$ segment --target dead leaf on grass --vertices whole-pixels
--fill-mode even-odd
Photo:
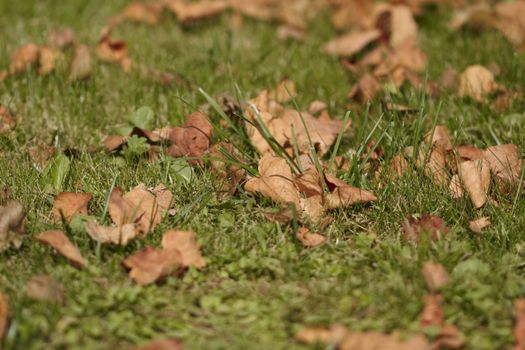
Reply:
[[[88,204],[92,197],[92,193],[83,193],[65,192],[61,192],[56,196],[52,212],[55,219],[60,220],[63,216],[66,221],[71,221],[72,217],[77,214],[81,214],[88,215]]]
[[[155,1],[146,3],[138,2],[134,2],[128,5],[121,13],[122,17],[132,22],[139,23],[145,23],[151,25],[158,24],[161,18],[162,11],[164,7],[165,3],[162,1]]]
[[[9,317],[9,311],[8,298],[5,294],[1,293],[0,294],[0,341],[1,343],[6,332],[8,327]]]
[[[460,96],[466,96],[480,102],[484,101],[490,94],[498,90],[499,86],[495,81],[493,73],[485,67],[480,65],[472,65],[474,66],[467,67],[463,73],[459,76],[459,88],[458,92]]]
[[[41,232],[36,238],[39,241],[53,248],[59,252],[63,256],[73,265],[79,268],[84,268],[85,262],[80,252],[76,246],[71,242],[64,232],[56,230]]]
[[[0,104],[0,134],[3,134],[11,131],[14,130],[17,124],[17,119],[11,110],[7,107]]]
[[[62,285],[56,281],[51,277],[47,275],[33,275],[27,283],[25,289],[25,293],[28,298],[41,301],[47,301],[53,303],[62,303],[64,299],[64,289]]]
[[[76,34],[72,29],[68,28],[63,29],[51,31],[48,35],[48,42],[50,46],[60,49],[64,49],[71,46],[75,43],[76,38]]]
[[[175,250],[157,249],[150,247],[148,247],[128,257],[123,261],[123,265],[129,270],[129,277],[141,285],[148,285],[168,276],[177,270],[180,259],[181,261],[180,253]]]
[[[494,26],[518,49],[525,49],[525,2],[521,1],[509,1],[507,2],[500,2],[495,5],[496,20]]]
[[[353,187],[331,175],[326,174],[325,179],[331,191],[327,194],[326,193],[324,200],[326,208],[331,209],[341,208],[351,206],[355,204],[372,202],[377,200],[377,198],[372,192],[358,188]]]
[[[13,75],[21,73],[25,71],[32,65],[37,63],[39,57],[39,53],[40,49],[38,45],[32,43],[28,43],[15,51],[11,56],[11,62],[9,67],[9,71],[10,75]]]
[[[430,262],[426,262],[423,266],[422,270],[422,274],[426,283],[428,289],[433,292],[438,290],[448,283],[449,278],[446,270],[442,264]]]
[[[313,326],[305,327],[295,334],[295,340],[301,343],[310,345],[318,343],[329,344],[339,344],[348,332],[346,328],[341,325],[335,324],[330,326],[325,327],[317,326]]]
[[[306,247],[313,247],[318,246],[325,242],[326,241],[325,237],[317,233],[312,233],[309,229],[304,227],[300,227],[297,233],[297,237],[302,244]]]
[[[178,252],[180,259],[178,262],[181,266],[186,267],[192,266],[198,268],[206,267],[206,263],[202,256],[194,233],[190,231],[170,230],[163,234],[162,243],[163,250],[173,250]]]
[[[85,79],[91,75],[92,69],[93,64],[90,50],[87,45],[80,45],[74,48],[72,62],[71,60],[70,76],[71,80],[80,80]]]
[[[515,315],[515,323],[513,331],[514,339],[515,343],[513,349],[514,350],[521,350],[525,349],[525,298],[519,298],[514,301]]]
[[[94,221],[88,221],[85,225],[86,231],[90,237],[94,240],[103,244],[127,245],[128,242],[137,236],[141,233],[136,224],[127,223],[121,226],[103,226]]]
[[[99,59],[107,62],[119,64],[126,73],[130,71],[132,62],[128,56],[128,46],[126,42],[114,40],[109,37],[109,35],[101,37],[96,47],[96,53]]]
[[[467,192],[475,208],[480,208],[486,203],[488,199],[487,195],[490,183],[490,171],[488,163],[483,160],[479,160],[475,161],[466,161],[459,164],[458,171],[459,178],[463,187]]]
[[[39,60],[38,58],[39,63],[38,74],[41,75],[45,75],[50,74],[54,70],[56,66],[60,61],[64,61],[65,57],[63,53],[58,49],[49,47],[41,46],[39,50]]]
[[[484,159],[488,162],[490,169],[494,175],[496,180],[496,183],[501,192],[508,193],[517,186],[520,180],[522,170],[520,157],[516,145],[512,144],[507,144],[503,145],[499,145],[488,147],[483,153]]]
[[[449,229],[443,219],[439,217],[427,214],[425,214],[419,219],[412,217],[408,218],[402,223],[403,235],[405,240],[419,242],[421,234],[425,233],[429,234],[429,239],[436,239],[449,233]]]
[[[483,217],[478,219],[470,221],[469,224],[469,229],[474,232],[478,234],[481,234],[483,229],[491,225],[491,223],[488,217]]]
[[[202,157],[211,145],[211,137],[213,133],[213,127],[205,115],[199,112],[194,112],[186,117],[186,121],[183,127],[174,127],[170,136],[171,145],[169,149],[169,154],[174,157]],[[192,160],[191,163],[203,164],[203,160]]]
[[[167,6],[176,16],[179,23],[183,24],[187,24],[195,21],[207,19],[218,16],[230,7],[229,1],[223,0],[217,0],[213,1],[207,0],[202,0],[195,2],[188,2],[185,0],[171,0],[167,2]]]
[[[21,246],[24,233],[24,220],[25,216],[22,205],[15,201],[10,201],[0,207],[0,253],[12,246],[17,249]]]
[[[333,55],[349,57],[359,52],[373,42],[380,38],[381,34],[380,30],[373,29],[371,30],[358,30],[352,31],[340,37],[333,39],[324,45],[322,49],[323,52]]]

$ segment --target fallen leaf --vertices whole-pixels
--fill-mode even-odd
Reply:
[[[90,237],[94,240],[103,244],[107,244],[110,243],[118,245],[127,245],[128,242],[140,234],[140,231],[135,224],[128,223],[121,226],[103,226],[94,221],[89,221],[85,223],[85,227],[86,231]]]
[[[449,186],[450,191],[453,198],[456,199],[462,198],[464,194],[464,192],[459,175],[458,174],[454,174],[451,179]]]
[[[376,350],[380,349],[397,350],[420,350],[429,349],[430,345],[423,335],[415,335],[403,340],[396,334],[385,334],[377,332],[351,332],[346,335],[338,346],[338,350]]]
[[[402,223],[403,235],[405,240],[419,242],[421,234],[425,233],[429,234],[429,239],[436,239],[444,235],[448,234],[449,229],[443,219],[439,218],[439,217],[427,214],[425,214],[419,219],[412,217],[408,218]]]
[[[265,196],[270,198],[279,203],[293,203],[298,209],[299,205],[299,194],[297,189],[294,184],[291,171],[289,166],[283,158],[277,157],[267,154],[260,159],[258,168],[260,176],[251,178],[245,183],[244,188],[247,192],[254,193],[258,192]]]
[[[156,1],[154,2],[143,3],[139,2],[134,2],[130,4],[124,9],[122,13],[122,17],[130,21],[138,23],[144,23],[152,25],[158,24],[161,18],[161,14],[164,6],[164,1]]]
[[[0,294],[0,341],[1,343],[6,332],[8,327],[9,317],[9,311],[8,298],[5,294],[1,293]]]
[[[198,268],[205,267],[206,263],[201,254],[194,233],[190,231],[184,231],[170,230],[163,234],[162,243],[163,250],[173,250],[177,252],[180,259],[178,262],[181,266],[186,267],[192,266]]]
[[[90,50],[87,45],[80,45],[74,48],[72,62],[71,60],[70,76],[71,80],[79,80],[86,79],[91,74],[92,70],[92,60]]]
[[[36,239],[41,242],[48,245],[56,250],[67,259],[76,267],[81,268],[86,264],[80,252],[76,246],[71,242],[64,232],[56,230],[51,231],[46,231],[39,234]]]
[[[478,160],[483,158],[484,156],[484,151],[474,146],[470,145],[464,145],[460,146],[456,146],[455,149],[458,154],[458,156],[464,160]]]
[[[488,147],[483,153],[484,159],[488,162],[490,169],[494,175],[499,189],[502,193],[507,193],[515,187],[519,183],[522,169],[520,157],[516,145],[512,144],[506,144],[504,145],[499,145]]]
[[[282,25],[277,28],[277,38],[284,41],[292,39],[295,40],[299,41],[303,41],[305,38],[305,32],[302,30],[292,26],[286,25]]]
[[[481,208],[488,200],[487,194],[490,183],[490,171],[488,163],[483,160],[478,160],[476,161],[466,161],[459,164],[458,171],[459,178],[463,187],[467,192],[475,208]]]
[[[513,332],[515,343],[513,350],[521,350],[525,349],[525,298],[519,298],[514,301],[515,315],[515,323],[514,327]],[[1,327],[0,330],[1,333]]]
[[[59,49],[42,46],[39,50],[39,62],[38,75],[46,75],[52,72],[55,68],[59,61],[64,61],[64,55]]]
[[[300,227],[297,233],[297,237],[302,244],[306,247],[314,247],[320,245],[326,241],[325,237],[317,233],[312,233],[309,229],[304,227]]]
[[[444,313],[441,307],[441,303],[443,299],[442,295],[438,294],[429,294],[424,297],[424,308],[420,316],[420,324],[422,328],[433,326],[440,326],[444,324]]]
[[[103,61],[119,64],[126,72],[130,71],[131,67],[131,61],[128,55],[128,46],[126,42],[113,40],[108,36],[102,36],[98,43],[96,47],[96,53],[99,59]]]
[[[443,186],[449,184],[449,174],[447,170],[446,161],[446,156],[445,151],[442,147],[436,146],[431,146],[430,150],[428,151],[425,150],[426,147],[421,147],[418,153],[418,157],[416,163],[418,167],[424,167],[424,174],[429,177],[433,178],[436,183]]]
[[[495,19],[495,15],[493,10],[489,4],[483,3],[478,3],[480,4],[475,4],[462,9],[456,12],[451,20],[448,25],[450,30],[455,31],[460,29],[465,26],[467,26],[476,29],[481,29],[488,28],[494,24]]]
[[[497,83],[495,82],[493,74],[490,70],[480,65],[474,65],[465,69],[465,71],[459,76],[459,88],[458,92],[460,96],[466,96],[480,102],[485,100],[488,95],[496,91],[499,87]]]
[[[50,46],[55,48],[62,49],[72,46],[74,44],[76,37],[75,32],[69,28],[58,30],[54,30],[48,34],[48,42]]]
[[[425,140],[427,144],[431,144],[438,147],[442,148],[445,152],[452,151],[454,148],[452,142],[450,138],[449,131],[447,127],[442,125],[437,125],[434,129],[433,133],[431,135],[430,133],[425,136]]]
[[[352,31],[340,37],[333,39],[324,45],[322,49],[323,52],[333,55],[342,56],[351,56],[359,52],[371,43],[377,40],[381,35],[381,31],[374,29],[370,30],[358,30]]]
[[[394,176],[400,177],[407,173],[411,168],[410,164],[405,158],[402,154],[396,154],[391,160],[389,166],[390,170],[390,174]]]
[[[33,275],[27,283],[25,289],[25,293],[28,298],[41,301],[47,301],[53,303],[62,303],[64,299],[64,287],[48,275]]]
[[[372,192],[353,187],[331,175],[325,175],[326,181],[331,190],[330,193],[326,194],[324,199],[326,208],[331,209],[346,207],[360,203],[366,203],[376,201],[377,197]]]
[[[92,193],[86,193],[61,192],[56,197],[52,211],[54,218],[60,220],[63,216],[66,221],[69,222],[75,214],[81,214],[88,215],[88,209],[87,207],[89,202],[92,198]]]
[[[368,73],[363,75],[356,84],[354,84],[351,90],[348,95],[348,98],[356,100],[363,103],[373,99],[383,88],[381,84],[373,74]]]
[[[1,105],[0,106],[0,134],[3,134],[11,131],[14,130],[17,124],[17,120],[12,112],[13,111],[10,111],[8,107]]]
[[[284,79],[273,89],[268,92],[268,99],[275,102],[279,103],[283,103],[292,100],[292,98],[296,97],[297,93],[296,88],[294,83],[288,79]]]
[[[155,282],[175,272],[179,266],[179,262],[181,259],[180,254],[177,250],[157,249],[150,247],[148,247],[126,258],[123,262],[123,265],[129,270],[129,277],[141,285],[147,285]]]
[[[39,56],[40,47],[32,43],[28,43],[15,51],[11,56],[11,62],[9,67],[9,71],[10,75],[13,75],[21,73],[25,71],[32,65],[37,63]]]
[[[327,327],[313,326],[305,327],[303,328],[295,334],[295,340],[301,343],[306,344],[314,344],[318,343],[329,344],[338,344],[345,337],[348,332],[346,328],[341,325],[336,324]]]
[[[186,121],[183,127],[174,127],[170,135],[171,145],[169,149],[169,154],[174,157],[203,157],[210,145],[211,141],[211,137],[213,133],[213,127],[210,123],[205,115],[199,112],[194,112],[186,117]],[[203,164],[203,160],[192,160],[193,163]]]
[[[432,292],[436,291],[443,287],[443,286],[447,284],[449,279],[448,274],[444,266],[438,263],[426,262],[423,266],[422,270],[422,274],[426,283],[428,289]]]
[[[389,44],[394,48],[398,47],[408,41],[414,41],[417,37],[417,25],[410,8],[406,6],[402,5],[393,6],[390,11],[391,15],[390,22],[390,37]]]
[[[491,223],[488,217],[483,217],[478,219],[470,221],[469,224],[469,229],[474,232],[480,234],[481,234],[483,229],[488,226],[492,224]]]
[[[165,339],[161,340],[158,340],[151,342],[146,345],[132,348],[131,350],[180,350],[184,349],[182,343],[177,340],[173,339]]]
[[[495,8],[496,17],[494,25],[517,49],[521,49],[525,48],[525,3],[522,1],[510,1],[506,2],[500,2],[495,5],[494,10]]]
[[[121,149],[123,145],[127,142],[127,138],[123,136],[119,135],[109,135],[104,138],[103,143],[106,148],[107,151],[111,153],[112,152]]]
[[[25,216],[22,205],[15,201],[10,201],[0,207],[0,253],[12,246],[17,249],[21,247],[24,230],[24,220]]]
[[[202,0],[190,3],[183,0],[172,0],[167,3],[168,8],[175,14],[179,23],[185,24],[200,20],[212,18],[221,14],[230,7],[229,1],[223,0],[217,0],[213,1],[207,0]]]

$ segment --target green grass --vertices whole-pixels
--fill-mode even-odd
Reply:
[[[451,283],[443,289],[446,320],[459,328],[466,337],[468,349],[502,349],[512,344],[513,298],[525,295],[525,237],[525,202],[522,193],[513,207],[514,197],[497,196],[500,207],[488,205],[477,214],[468,200],[455,201],[419,173],[382,187],[358,170],[343,176],[353,183],[374,190],[378,197],[376,204],[335,211],[335,221],[325,232],[331,243],[308,251],[296,247],[291,227],[267,222],[261,212],[275,205],[268,201],[241,193],[221,201],[215,197],[219,184],[210,171],[198,170],[189,184],[168,173],[169,161],[122,163],[101,151],[88,154],[87,149],[124,122],[124,116],[141,106],[148,105],[157,113],[156,125],[181,124],[184,116],[207,101],[198,90],[199,86],[212,96],[224,92],[235,95],[235,83],[248,98],[288,77],[297,84],[297,104],[304,109],[315,99],[327,102],[331,114],[341,119],[345,113],[346,95],[356,78],[343,70],[337,59],[322,55],[317,48],[335,34],[327,20],[319,19],[311,26],[305,43],[277,41],[273,24],[245,20],[242,30],[231,30],[228,16],[182,29],[170,15],[158,26],[124,24],[115,35],[129,42],[131,59],[185,75],[191,86],[178,85],[168,88],[124,73],[117,67],[99,63],[90,81],[69,83],[67,68],[41,78],[32,71],[0,84],[0,103],[10,105],[22,119],[15,132],[0,137],[0,185],[9,187],[13,198],[20,200],[27,212],[25,241],[21,249],[0,253],[0,290],[10,297],[11,324],[2,349],[122,349],[161,337],[174,337],[183,341],[189,349],[303,349],[292,337],[302,325],[341,323],[354,330],[417,332],[425,287],[419,270],[427,259],[442,263],[451,274]],[[73,148],[80,151],[71,161],[71,171],[63,190],[94,193],[89,212],[100,218],[113,182],[127,191],[142,181],[151,186],[163,181],[174,194],[178,215],[166,218],[152,234],[125,247],[102,247],[97,255],[97,245],[85,234],[70,234],[90,264],[80,272],[33,238],[38,232],[62,226],[52,222],[50,214],[54,196],[45,193],[40,172],[26,155],[27,147],[40,144],[57,144],[62,149]],[[425,133],[435,122],[449,126],[455,144],[472,143],[479,146],[516,142],[522,155],[525,151],[525,99],[517,100],[508,111],[498,112],[474,102],[446,95],[434,100],[409,89],[391,97],[397,102],[421,108],[415,114],[381,113],[375,103],[367,120],[363,111],[353,111],[351,132],[343,137],[339,150],[358,149],[381,116],[374,138],[384,134],[381,145],[388,158],[412,143],[419,123]],[[27,42],[44,43],[48,31],[65,26],[73,27],[82,43],[95,44],[101,26],[128,2],[124,1],[0,1],[0,67],[7,67],[11,51]],[[420,19],[421,44],[429,58],[428,77],[435,80],[448,65],[460,70],[471,64],[496,62],[502,68],[498,81],[509,87],[525,87],[525,60],[497,32],[446,32],[447,14],[432,10]],[[121,265],[123,258],[145,246],[158,244],[162,233],[172,227],[195,230],[209,266],[200,271],[190,270],[183,278],[171,277],[163,284],[140,288],[129,279]],[[441,216],[451,228],[451,234],[441,241],[417,247],[401,242],[400,221],[414,213],[429,213]],[[65,286],[65,302],[59,305],[29,300],[24,294],[25,284],[33,274],[49,274]],[[479,215],[488,215],[493,223],[479,239],[466,229],[468,221]]]

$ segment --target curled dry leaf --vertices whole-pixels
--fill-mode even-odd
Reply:
[[[40,47],[32,43],[28,43],[15,51],[11,56],[11,62],[9,68],[9,73],[12,75],[18,74],[23,72],[27,69],[32,65],[37,63],[39,56]]]
[[[113,40],[107,35],[101,38],[98,43],[96,49],[96,53],[99,59],[107,62],[119,64],[126,72],[130,71],[132,62],[128,56],[128,46],[126,42]]]
[[[469,224],[469,229],[474,232],[480,234],[481,234],[483,229],[488,226],[492,224],[491,223],[488,217],[483,217],[478,219],[470,221]]]
[[[333,55],[342,56],[351,56],[359,52],[371,43],[379,39],[381,35],[381,31],[374,29],[370,30],[356,30],[348,33],[340,37],[333,39],[324,45],[322,49],[323,52]]]
[[[56,250],[62,255],[76,267],[81,268],[86,264],[80,252],[76,246],[71,242],[64,232],[56,230],[51,231],[46,231],[39,234],[36,239],[41,242],[48,245]]]
[[[198,268],[206,267],[206,263],[202,256],[198,245],[194,233],[190,231],[185,231],[169,230],[163,235],[162,244],[163,249],[178,251],[180,259],[178,262],[181,266],[186,267],[192,266]]]
[[[170,136],[171,144],[169,151],[169,154],[174,157],[202,157],[210,146],[211,141],[211,137],[213,133],[213,127],[210,123],[205,115],[199,112],[195,112],[186,117],[185,126],[173,128]],[[204,161],[200,160],[194,161],[202,165]]]
[[[142,233],[146,233],[153,229],[160,223],[163,213],[168,209],[172,196],[171,192],[167,190],[165,186],[161,184],[154,189],[148,190],[144,184],[140,184],[124,195],[118,187],[110,194],[109,209],[109,213],[114,223],[118,226],[122,226],[128,223],[136,223],[137,227]]]
[[[433,292],[441,288],[448,283],[449,278],[446,270],[443,265],[438,263],[426,262],[422,268],[422,274],[426,283],[428,289]]]
[[[458,171],[459,178],[463,187],[467,192],[475,208],[480,208],[487,202],[487,194],[490,183],[490,170],[486,161],[482,160],[478,160],[476,161],[466,161],[459,164]]]
[[[9,317],[9,311],[8,298],[5,294],[1,293],[0,294],[0,342],[2,342],[4,336],[7,330],[8,323]]]
[[[346,328],[341,325],[336,324],[326,327],[315,326],[305,327],[295,334],[295,340],[301,343],[306,344],[313,344],[317,343],[330,344],[338,344],[345,337],[348,332]]]
[[[519,298],[514,301],[515,315],[515,323],[514,327],[513,332],[515,343],[513,350],[521,350],[525,349],[525,298]]]
[[[171,274],[177,270],[180,259],[180,253],[175,250],[157,249],[150,247],[148,247],[126,258],[123,262],[123,265],[129,270],[129,277],[141,285],[145,285],[153,283]]]
[[[72,217],[77,214],[81,214],[88,215],[88,204],[92,197],[92,193],[83,193],[65,192],[61,192],[56,197],[52,211],[52,213],[55,219],[61,219],[63,216],[66,221],[71,221]]]
[[[1,105],[0,106],[0,134],[3,134],[11,131],[15,128],[17,124],[17,120],[12,112],[8,107]]]
[[[39,50],[39,62],[38,75],[46,75],[51,73],[55,68],[59,61],[63,61],[65,57],[63,53],[59,49],[42,46]]]
[[[251,178],[245,183],[244,188],[247,192],[254,193],[258,192],[265,196],[270,198],[279,203],[293,203],[298,209],[300,205],[298,189],[295,187],[290,168],[285,159],[267,154],[260,158],[258,168],[260,176]]]
[[[333,209],[345,207],[360,203],[366,203],[376,201],[377,197],[372,192],[353,187],[331,175],[327,174],[325,177],[331,192],[325,195],[325,207],[329,209]]]
[[[429,239],[436,239],[443,235],[448,235],[449,229],[443,219],[439,217],[427,214],[425,214],[419,219],[412,217],[408,218],[402,223],[403,235],[405,240],[419,242],[421,234],[425,233],[429,234]]]
[[[499,189],[502,193],[507,193],[519,184],[521,173],[521,160],[516,145],[512,144],[507,144],[503,145],[499,145],[488,147],[483,153],[484,159],[488,162],[490,169],[494,175]]]
[[[50,46],[55,48],[62,49],[72,46],[74,44],[76,37],[75,32],[69,28],[65,28],[60,30],[54,30],[48,34],[48,42]]]
[[[484,101],[488,95],[498,90],[499,88],[498,84],[495,82],[493,73],[485,67],[480,65],[474,65],[465,69],[465,71],[459,76],[459,90],[458,92],[460,96],[466,96],[478,101]]]
[[[103,244],[108,244],[127,245],[128,242],[140,234],[141,231],[137,228],[137,225],[129,223],[121,226],[103,226],[94,221],[88,221],[85,225],[86,231],[90,237],[94,240]]]
[[[25,293],[28,298],[41,301],[47,301],[53,303],[59,303],[63,302],[64,298],[64,289],[62,285],[56,281],[51,277],[47,275],[35,275],[30,278],[26,285]]]
[[[183,348],[182,343],[177,340],[173,339],[165,339],[161,340],[157,340],[149,343],[143,346],[137,347],[132,348],[131,350],[182,350]]]
[[[92,67],[93,63],[89,47],[86,45],[79,45],[74,49],[72,61],[71,60],[70,76],[71,80],[79,80],[86,79],[90,75],[92,71]]]
[[[297,233],[297,237],[302,244],[306,247],[314,247],[320,245],[326,241],[325,237],[317,233],[312,233],[309,229],[304,227],[300,227]]]
[[[24,220],[25,216],[22,205],[15,201],[10,201],[0,207],[0,253],[12,246],[18,249],[21,245],[24,232]]]

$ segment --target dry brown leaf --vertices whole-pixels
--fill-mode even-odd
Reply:
[[[119,135],[109,135],[104,138],[103,143],[106,148],[107,152],[111,152],[119,150],[127,141],[127,138],[123,136]]]
[[[338,344],[345,337],[348,332],[346,328],[341,325],[336,324],[327,327],[311,326],[302,328],[300,331],[295,334],[295,340],[301,343],[306,344],[313,344],[317,343],[330,344]]]
[[[450,191],[452,196],[452,198],[457,199],[462,198],[464,194],[464,192],[459,175],[458,174],[454,174],[451,179],[449,186]]]
[[[9,69],[9,73],[12,75],[18,74],[23,72],[38,61],[40,48],[36,44],[30,43],[21,47],[14,52],[11,56],[11,61]]]
[[[302,211],[311,221],[315,222],[322,218],[323,214],[325,213],[325,209],[323,201],[323,195],[315,195],[305,198],[300,198],[300,207]]]
[[[408,162],[402,154],[396,154],[391,160],[389,166],[391,175],[399,177],[403,176],[406,173],[411,169],[410,163]]]
[[[488,147],[483,153],[483,158],[488,162],[490,169],[494,175],[500,192],[507,193],[519,184],[521,174],[521,160],[516,145],[512,144],[505,144],[503,145],[499,145]]]
[[[128,242],[137,236],[141,233],[135,224],[128,223],[121,226],[103,226],[94,221],[90,221],[85,224],[86,231],[90,237],[94,240],[103,244],[108,244],[127,245]]]
[[[71,80],[81,80],[87,78],[91,74],[92,70],[92,59],[89,47],[86,45],[80,45],[74,48],[72,62],[71,60],[70,76]]]
[[[9,311],[8,298],[5,294],[1,293],[0,294],[0,341],[1,343],[6,332],[8,327],[9,315]]]
[[[157,249],[150,247],[148,247],[126,258],[123,262],[123,265],[129,270],[129,277],[141,285],[147,285],[155,282],[175,272],[179,266],[179,262],[181,259],[180,254],[177,250]]]
[[[0,134],[3,134],[11,131],[14,130],[17,124],[17,120],[15,116],[11,110],[7,107],[2,105],[0,105]]]
[[[98,58],[103,61],[119,64],[123,69],[124,71],[128,72],[130,71],[132,62],[128,56],[128,46],[126,42],[122,41],[117,41],[113,40],[108,36],[102,36],[98,43],[96,47],[96,53]]]
[[[149,343],[143,346],[137,347],[132,348],[131,350],[180,350],[184,349],[182,343],[177,340],[173,339],[164,339],[162,340],[157,340]]]
[[[443,287],[443,286],[447,284],[449,279],[448,274],[444,266],[438,263],[426,262],[422,268],[422,274],[426,283],[428,289],[432,292],[436,291]]]
[[[206,263],[202,256],[194,233],[190,231],[170,230],[163,234],[162,243],[163,250],[173,250],[177,252],[180,259],[178,262],[181,266],[186,267],[192,266],[198,268],[206,267]]]
[[[48,34],[48,42],[51,47],[62,49],[72,46],[74,44],[76,37],[75,33],[72,29],[68,28],[63,28],[65,29],[57,30],[53,31]]]
[[[373,74],[367,73],[360,78],[358,82],[354,85],[348,95],[348,98],[356,100],[361,103],[366,102],[373,99],[383,88],[381,84]]]
[[[448,25],[449,29],[454,31],[466,26],[476,29],[484,29],[492,26],[495,20],[495,15],[493,10],[489,4],[483,3],[479,3],[467,7],[455,13]]]
[[[54,70],[56,65],[61,61],[65,59],[64,55],[59,49],[42,46],[39,50],[39,62],[38,75],[45,75],[50,74]]]
[[[229,1],[223,0],[200,0],[196,2],[188,2],[185,0],[171,0],[167,2],[167,6],[176,16],[179,23],[185,24],[200,20],[206,19],[218,16],[230,7]]]
[[[483,229],[488,226],[492,224],[491,223],[488,217],[483,217],[478,219],[470,221],[469,224],[469,229],[474,232],[480,234],[481,234]]]
[[[415,41],[417,37],[417,25],[410,8],[406,6],[402,5],[393,6],[391,10],[390,27],[390,44],[394,49],[402,45],[408,41]]]
[[[481,65],[474,65],[465,69],[465,71],[459,76],[459,88],[458,92],[460,96],[466,96],[478,101],[484,101],[488,95],[498,90],[500,86],[495,82],[493,73],[488,69]]]
[[[333,209],[351,206],[355,204],[372,202],[378,199],[372,192],[353,187],[331,175],[327,174],[325,177],[328,185],[330,189],[330,193],[326,194],[324,199],[325,207],[328,209]]]
[[[462,185],[468,194],[475,208],[480,208],[487,202],[487,195],[490,183],[490,170],[487,161],[483,160],[478,160],[476,161],[467,161],[463,162],[458,165],[458,174]]]
[[[294,180],[295,184],[299,191],[305,195],[306,197],[310,197],[318,195],[323,195],[323,188],[321,184],[321,179],[319,173],[315,167],[311,167],[310,169],[304,170],[302,174],[297,175]]]
[[[441,148],[446,152],[453,150],[453,145],[450,138],[449,131],[447,127],[442,125],[437,125],[434,130],[433,134],[428,133],[425,137],[425,141],[427,144],[431,144]]]
[[[431,146],[430,152],[426,152],[425,147],[421,147],[418,153],[418,158],[415,164],[419,167],[424,167],[424,172],[426,176],[433,178],[438,185],[444,186],[449,184],[449,174],[447,170],[446,154],[443,148],[438,146]]]
[[[461,146],[456,146],[455,149],[459,157],[464,160],[477,160],[482,159],[484,155],[484,151],[474,146],[470,145],[463,145]]]
[[[419,219],[412,217],[408,218],[402,223],[403,235],[404,239],[408,241],[414,241],[417,243],[419,242],[421,234],[425,233],[429,234],[429,239],[435,239],[439,238],[444,235],[448,234],[449,229],[443,219],[439,218],[439,217],[427,214],[425,214]]]
[[[169,150],[169,154],[174,157],[203,157],[210,145],[211,141],[211,137],[213,133],[213,127],[210,123],[205,115],[199,112],[194,112],[186,117],[186,121],[183,127],[174,127],[170,135],[171,145]],[[203,160],[195,160],[193,163],[203,164]]]
[[[268,99],[275,102],[280,103],[288,102],[293,98],[297,96],[297,93],[295,85],[292,81],[288,79],[284,79],[273,89],[268,92]]]
[[[515,343],[513,350],[525,350],[525,298],[519,298],[514,301],[515,315],[515,323],[514,327],[513,332]],[[0,330],[1,333],[1,327]]]
[[[327,105],[326,103],[322,101],[317,100],[312,102],[311,102],[308,109],[308,112],[313,115],[317,115],[327,109]]]
[[[64,289],[62,285],[56,281],[51,277],[47,275],[33,275],[27,283],[25,289],[25,293],[27,297],[35,300],[43,301],[47,301],[53,303],[59,303],[63,302],[64,298]]]
[[[56,250],[68,260],[76,267],[81,268],[86,264],[80,252],[76,246],[71,242],[64,232],[56,230],[52,230],[50,231],[46,231],[39,234],[36,239],[41,242],[48,245]]]
[[[92,197],[92,193],[83,193],[65,192],[61,192],[56,197],[52,211],[54,218],[60,220],[63,216],[66,221],[71,221],[72,217],[77,214],[81,214],[88,215],[88,204]]]
[[[325,242],[326,241],[325,237],[317,233],[312,233],[309,229],[304,227],[300,227],[297,233],[297,237],[302,244],[306,247],[313,247],[318,246]]]
[[[374,29],[370,30],[358,30],[352,31],[340,37],[333,39],[324,45],[322,49],[323,52],[333,55],[342,56],[351,56],[359,52],[373,42],[380,38],[381,34],[379,30]]]
[[[502,34],[517,48],[521,49],[525,48],[525,1],[509,1],[507,2],[500,2],[495,5],[496,18],[494,26],[503,33]]]
[[[441,326],[440,332],[437,337],[433,339],[432,344],[432,349],[460,349],[464,347],[465,342],[463,338],[458,329],[455,326],[446,324]]]
[[[122,13],[122,17],[130,21],[138,23],[144,23],[152,25],[158,24],[161,18],[161,15],[164,5],[163,1],[158,1],[154,2],[150,2],[146,3],[138,2],[134,2],[130,4],[124,9]]]
[[[110,194],[109,209],[109,213],[113,221],[117,226],[121,226],[127,223],[136,223],[139,230],[143,233],[147,233],[155,228],[160,222],[162,218],[162,214],[167,210],[159,204],[158,200],[155,194],[147,190],[145,184],[140,184],[129,192],[123,195],[121,190],[117,188]],[[165,199],[163,199],[164,205],[165,206]],[[165,192],[163,195],[167,195]]]
[[[15,201],[10,201],[0,207],[0,253],[12,246],[17,249],[21,247],[24,230],[24,220],[25,216],[22,205]]]
[[[295,204],[296,208],[300,208],[299,193],[295,186],[290,168],[285,159],[267,154],[260,158],[258,168],[260,176],[251,178],[245,183],[244,188],[247,192],[254,193],[258,192],[265,196],[270,198],[279,203],[291,203]]]
[[[399,335],[395,334],[385,334],[377,332],[351,332],[346,335],[338,346],[338,350],[419,350],[425,350],[430,348],[429,343],[423,335],[415,335],[405,340],[400,339]]]
[[[425,296],[424,301],[425,305],[423,310],[420,316],[420,324],[422,328],[433,326],[440,326],[444,324],[444,313],[441,307],[441,303],[443,299],[442,295],[438,294],[430,294]]]

